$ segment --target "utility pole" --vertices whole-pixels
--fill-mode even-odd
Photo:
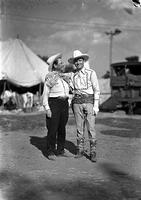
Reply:
[[[109,46],[109,60],[110,74],[110,76],[112,71],[111,70],[112,58],[113,44],[113,37],[116,35],[120,34],[122,31],[118,29],[116,29],[113,31],[105,32],[105,34],[109,36],[110,41]]]

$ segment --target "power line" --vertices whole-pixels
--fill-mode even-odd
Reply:
[[[7,13],[4,15],[0,14],[1,18],[3,16],[8,20],[25,21],[29,21],[37,23],[40,22],[47,24],[59,23],[60,25],[72,27],[79,27],[81,28],[83,26],[91,28],[102,28],[100,29],[115,27],[119,27],[123,29],[123,30],[132,31],[141,31],[141,26],[129,26],[122,24],[104,24],[96,22],[92,23],[88,23],[84,22],[80,24],[80,23],[71,22],[63,20],[56,19],[52,19],[39,17],[30,17],[17,15],[9,13]]]

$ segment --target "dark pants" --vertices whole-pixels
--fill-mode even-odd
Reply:
[[[46,115],[46,125],[48,130],[47,137],[47,151],[54,151],[56,147],[56,142],[57,144],[57,150],[60,151],[64,150],[66,134],[66,125],[68,120],[69,110],[68,99],[63,100],[65,99],[53,98],[49,98],[49,105],[52,113],[52,117],[50,118],[49,119]]]

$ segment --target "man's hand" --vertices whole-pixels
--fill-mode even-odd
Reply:
[[[98,114],[99,110],[99,104],[98,100],[95,100],[93,110],[93,114],[96,116]]]
[[[96,116],[98,114],[99,110],[99,108],[94,106],[93,109],[93,114]]]
[[[49,108],[47,111],[46,109],[46,114],[48,118],[51,118],[52,116],[51,110]]]

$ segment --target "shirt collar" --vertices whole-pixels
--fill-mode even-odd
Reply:
[[[85,68],[84,67],[78,72],[84,74],[85,74]]]

